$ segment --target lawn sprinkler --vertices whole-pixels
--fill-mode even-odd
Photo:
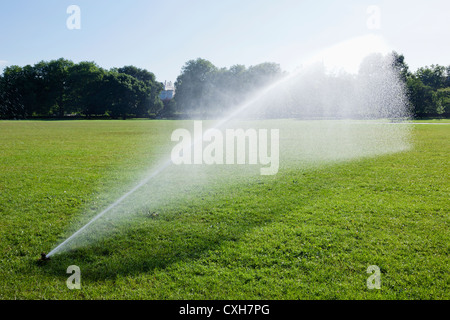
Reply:
[[[41,255],[40,261],[45,261],[43,262],[48,261],[50,260],[50,257],[47,256],[46,253],[42,252]]]

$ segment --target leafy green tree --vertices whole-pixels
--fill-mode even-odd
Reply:
[[[405,83],[406,83],[407,79],[410,74],[409,67],[406,63],[405,58],[403,54],[400,54],[395,51],[394,50],[391,54],[392,60],[392,65],[396,71],[399,75],[401,80]]]
[[[146,97],[141,99],[137,107],[137,115],[143,116],[147,116],[151,113],[158,113],[163,108],[163,104],[159,97],[160,92],[163,90],[163,84],[156,81],[156,78],[154,74],[145,69],[141,69],[134,66],[125,66],[116,70],[119,73],[123,73],[131,76],[142,83],[146,88],[147,93]]]
[[[47,62],[42,61],[36,64],[34,67],[42,89],[39,93],[39,103],[46,109],[50,111],[50,114],[55,114],[62,118],[66,112],[71,112],[76,110],[70,110],[66,108],[66,104],[69,92],[69,69],[74,66],[74,62],[61,58],[60,59]]]
[[[183,66],[182,71],[175,84],[176,88],[175,101],[178,110],[185,113],[200,113],[205,116],[210,115],[218,115],[246,100],[252,93],[263,88],[272,82],[280,78],[284,74],[278,64],[266,62],[247,68],[242,65],[235,65],[228,69],[224,68],[219,69],[209,61],[204,59],[199,58],[196,60],[190,60]]]
[[[118,73],[122,73],[127,74],[133,77],[138,80],[142,81],[147,84],[150,85],[157,80],[155,80],[155,75],[147,70],[138,68],[134,66],[126,66],[117,69],[113,69],[113,71],[117,71]]]
[[[122,117],[124,119],[131,115],[139,116],[142,111],[140,108],[149,95],[149,89],[144,83],[129,75],[112,71],[106,75],[102,84],[102,95],[106,108],[107,113],[114,118]]]
[[[5,68],[3,76],[0,79],[0,102],[1,116],[7,118],[25,118],[32,115],[32,114],[40,111],[37,103],[36,102],[36,96],[38,89],[38,84],[35,71],[32,66],[28,65],[24,67],[14,66]]]
[[[433,88],[424,84],[419,77],[415,76],[408,77],[407,83],[409,98],[411,104],[413,109],[412,111],[415,117],[423,117],[430,116],[436,114],[436,108],[434,103],[435,99],[434,95]]]
[[[422,81],[424,85],[431,87],[434,91],[445,87],[447,76],[446,68],[442,66],[436,65],[432,65],[429,67],[424,67],[417,69],[416,76]]]
[[[445,67],[438,65],[433,65],[420,68],[413,74],[408,77],[407,85],[410,99],[416,117],[432,117],[439,116],[443,114],[448,114],[449,110],[449,104],[448,89],[450,67]]]
[[[100,90],[100,85],[106,73],[106,71],[102,69],[93,62],[80,62],[80,63],[72,65],[68,71],[69,75],[67,80],[68,90],[66,100],[68,105],[70,105],[70,109],[79,114],[84,114],[88,116],[101,114],[105,111],[98,107],[99,102],[96,98]]]
[[[218,69],[210,61],[199,58],[196,60],[189,60],[182,68],[181,73],[177,78],[175,83],[176,93],[174,98],[178,109],[184,112],[187,112],[207,108],[210,104],[209,102],[212,97],[212,84],[211,82],[213,75]]]
[[[249,86],[253,89],[257,89],[267,85],[272,82],[276,81],[278,79],[284,74],[281,69],[279,64],[269,62],[265,62],[254,66],[250,66],[247,71],[245,76]]]
[[[437,113],[441,115],[444,114],[447,116],[450,116],[450,87],[445,88],[437,90],[435,94],[435,102],[437,106]]]
[[[447,66],[446,69],[446,73],[445,86],[446,88],[450,87],[450,66]]]
[[[0,78],[0,117],[9,119],[24,118],[26,114],[22,100],[22,98],[17,85],[19,79],[17,79],[19,71],[21,68],[17,66],[12,66],[5,69],[4,74]]]

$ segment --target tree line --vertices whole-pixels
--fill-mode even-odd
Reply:
[[[436,64],[429,66],[420,68],[414,73],[408,72],[406,76],[406,80],[409,98],[412,108],[414,116],[419,117],[450,117],[450,66],[445,67]]]
[[[76,63],[62,58],[48,62],[42,61],[33,66],[29,65],[23,67],[17,66],[6,67],[0,78],[0,117],[8,119],[24,119],[34,117],[60,117],[77,115],[86,117],[105,116],[113,118],[140,117],[145,117],[157,112],[164,107],[158,95],[163,88],[162,84],[156,81],[154,74],[146,70],[130,66],[108,70],[101,68],[93,62],[84,62]]]
[[[412,116],[416,118],[435,117],[450,117],[450,66],[446,67],[435,65],[420,68],[412,73],[403,55],[394,51],[385,56],[378,54],[369,55],[362,61],[357,76],[340,72],[338,74],[326,72],[324,65],[320,65],[301,71],[284,85],[277,87],[277,93],[268,95],[260,103],[260,116],[271,117],[311,117],[362,116],[354,112],[390,117]],[[218,68],[209,61],[201,58],[186,63],[175,83],[176,91],[175,98],[164,107],[168,114],[177,113],[187,115],[213,116],[224,113],[250,98],[254,93],[286,75],[276,63],[264,63],[247,68],[242,65],[236,65],[229,68]],[[394,104],[407,104],[407,114],[397,114],[403,108]],[[400,96],[406,96],[408,101],[403,101]]]
[[[135,117],[212,117],[227,113],[231,109],[252,97],[254,93],[287,75],[278,64],[267,62],[253,66],[235,65],[229,68],[219,68],[206,59],[189,60],[183,67],[175,83],[176,92],[173,100],[161,101],[159,95],[164,85],[157,81],[152,72],[132,66],[106,70],[91,62],[76,63],[62,58],[48,62],[42,61],[34,65],[6,67],[0,78],[0,118],[11,119],[23,119],[37,117],[65,117],[70,116],[122,118]],[[417,118],[450,116],[450,66],[430,65],[411,73],[403,55],[393,52],[387,58],[375,55],[364,60],[357,75],[326,73],[324,68],[316,68],[305,76],[294,77],[290,85],[279,88],[279,92],[266,101],[262,111],[266,117],[284,117],[342,115],[342,110],[348,108],[349,100],[368,110],[387,108],[396,100],[401,86],[406,94],[411,114]],[[385,116],[399,116],[386,109]],[[394,74],[397,81],[387,81]]]
[[[183,67],[175,83],[176,93],[173,100],[166,108],[169,113],[177,113],[181,115],[199,115],[204,117],[220,115],[227,112],[234,107],[249,99],[254,93],[287,74],[282,71],[280,65],[275,63],[267,62],[248,67],[241,65],[235,65],[229,68],[218,68],[209,61],[204,59],[199,58],[197,59],[188,61]]]

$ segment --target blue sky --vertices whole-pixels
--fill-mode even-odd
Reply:
[[[131,1],[79,0],[2,1],[0,9],[0,68],[10,65],[24,65],[62,57],[75,61],[93,61],[105,68],[133,65],[153,71],[159,81],[170,80],[175,81],[186,61],[200,57],[207,59],[219,67],[229,67],[236,64],[253,65],[267,61],[279,63],[285,71],[291,71],[322,50],[355,38],[374,34],[392,49],[404,54],[411,69],[432,64],[450,65],[450,1],[408,1],[402,0],[380,1],[346,0],[342,1],[258,0],[162,0],[158,1],[140,0]],[[81,30],[69,30],[66,26],[66,21],[69,16],[66,12],[68,5],[78,5],[81,10]],[[376,5],[379,9],[380,29],[369,29],[366,24],[371,15],[366,9],[371,5]],[[352,60],[351,52],[356,48],[350,45],[339,51],[332,51],[332,55],[342,55]]]

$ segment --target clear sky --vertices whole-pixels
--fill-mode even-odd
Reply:
[[[412,70],[422,66],[434,64],[450,65],[450,1],[380,0],[363,1],[359,0],[219,0],[69,0],[12,1],[0,0],[0,70],[9,65],[24,65],[63,57],[75,62],[92,61],[105,68],[133,65],[147,69],[155,74],[158,81],[175,81],[186,61],[200,57],[209,60],[218,67],[229,67],[236,64],[253,65],[267,61],[279,63],[283,69],[290,72],[316,53],[356,37],[375,35],[394,50],[405,55],[406,61]],[[69,5],[78,5],[81,10],[81,29],[69,30],[65,24],[70,15],[66,12]],[[342,55],[351,60],[352,47],[347,46],[345,50],[332,51],[333,56]],[[378,11],[367,10],[372,5],[376,5]]]

